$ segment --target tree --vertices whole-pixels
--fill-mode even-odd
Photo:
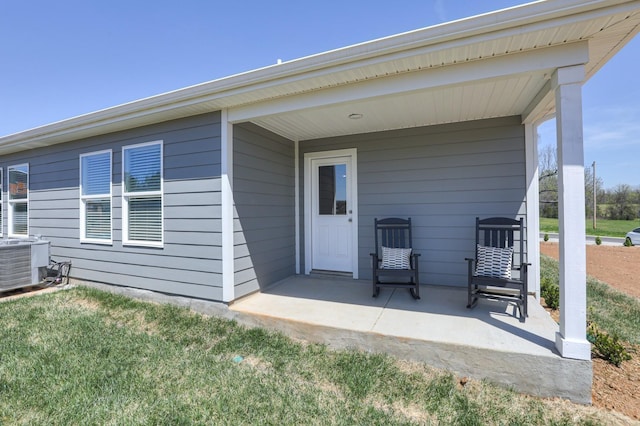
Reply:
[[[589,167],[585,167],[585,203],[586,217],[589,217],[593,218],[593,197],[594,193],[593,188],[594,183],[593,178],[593,168]],[[598,205],[603,203],[605,199],[606,193],[603,187],[603,181],[601,177],[596,177],[595,186],[596,184],[596,204]],[[597,217],[603,215],[598,207]]]
[[[558,218],[558,173],[556,157],[556,152],[553,146],[547,145],[539,152],[539,209],[541,217]]]
[[[547,145],[542,148],[539,153],[539,209],[541,217],[558,218],[558,171],[556,151],[555,145]],[[593,217],[593,169],[590,167],[585,167],[585,207],[586,217]],[[603,188],[603,180],[596,176],[596,199],[597,203],[604,203],[606,194]]]
[[[609,204],[607,210],[607,216],[609,219],[620,220],[634,220],[637,216],[636,206],[634,203],[636,194],[628,184],[619,184],[608,194],[608,200]]]

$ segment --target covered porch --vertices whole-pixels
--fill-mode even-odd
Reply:
[[[251,85],[228,91],[216,101],[221,107],[221,236],[223,301],[260,322],[271,322],[295,336],[298,328],[305,338],[324,335],[328,329],[338,344],[348,346],[362,340],[366,349],[397,348],[399,352],[463,374],[478,375],[518,387],[529,377],[528,393],[561,395],[589,402],[590,345],[586,338],[586,271],[584,247],[584,171],[582,121],[582,85],[640,30],[639,1],[604,0],[591,2],[538,2],[415,31],[279,64],[227,81]],[[375,217],[413,217],[418,232],[414,248],[423,254],[423,283],[452,286],[464,284],[464,255],[473,249],[470,225],[476,216],[524,217],[526,225],[529,292],[539,298],[538,189],[537,126],[555,115],[557,124],[560,238],[560,326],[555,325],[532,299],[530,317],[524,325],[508,315],[497,315],[478,307],[474,313],[466,311],[462,290],[427,288],[421,305],[396,302],[396,293],[389,300],[371,301],[366,284],[358,298],[351,294],[361,284],[343,282],[332,294],[330,280],[317,281],[313,276],[288,279],[271,288],[274,251],[286,248],[280,279],[290,273],[308,274],[315,270],[343,271],[362,279],[369,274],[370,225]],[[313,233],[321,228],[313,203],[320,198],[310,176],[338,155],[346,170],[344,227]],[[349,255],[341,267],[316,267],[316,241],[337,241],[325,235],[348,236],[337,246]],[[246,146],[243,131],[254,127],[284,139],[276,144]],[[286,215],[256,218],[250,215],[274,210],[275,199],[289,210]],[[251,193],[264,185],[267,176],[276,176],[267,192]],[[286,155],[267,161],[281,147],[290,141]],[[255,290],[263,293],[242,299]]]
[[[473,310],[466,309],[466,289],[446,286],[422,286],[422,300],[415,301],[406,289],[384,289],[378,298],[371,298],[371,284],[367,281],[335,276],[313,274],[292,276],[263,291],[243,298],[230,305],[235,318],[245,324],[278,330],[292,337],[325,344],[335,348],[354,348],[367,351],[388,353],[399,358],[424,362],[434,367],[446,369],[461,377],[465,376],[482,379],[511,387],[518,391],[540,396],[560,396],[582,403],[590,403],[592,374],[590,361],[563,358],[554,345],[559,326],[541,306],[531,299],[528,321],[522,323],[517,316],[515,306],[503,302],[483,301]]]

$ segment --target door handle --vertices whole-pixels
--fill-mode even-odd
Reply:
[[[348,218],[348,221],[351,222],[352,222],[352,218]]]

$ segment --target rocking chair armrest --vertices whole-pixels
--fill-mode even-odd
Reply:
[[[526,271],[531,264],[532,263],[522,263],[521,265],[513,268],[515,270],[522,271]]]
[[[414,253],[412,252],[410,256],[410,268],[413,269],[417,269],[418,267],[419,261],[420,253]]]
[[[474,267],[473,265],[476,260],[475,258],[465,258],[465,262],[466,260],[468,264],[468,274],[470,278],[473,273]]]

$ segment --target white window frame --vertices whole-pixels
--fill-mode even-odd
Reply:
[[[125,146],[122,147],[122,217],[122,237],[123,245],[153,247],[164,247],[164,153],[162,140],[157,140],[149,142]],[[125,175],[125,152],[128,150],[149,146],[152,145],[160,145],[160,190],[155,191],[131,192],[126,192]],[[156,197],[160,196],[161,216],[160,220],[161,228],[160,241],[131,240],[129,237],[129,199],[133,198]]]
[[[28,238],[29,234],[30,211],[29,204],[30,169],[29,167],[29,163],[24,163],[22,164],[13,165],[8,167],[8,174],[9,180],[7,190],[8,212],[8,234],[10,237],[21,238]],[[16,169],[26,167],[27,178],[26,187],[27,195],[25,199],[20,199],[12,200],[10,193],[10,173],[12,169]],[[16,204],[26,204],[27,208],[27,227],[26,234],[16,234],[14,231],[14,215],[13,211]]]
[[[111,245],[113,242],[113,224],[112,175],[113,171],[112,165],[113,157],[111,148],[110,149],[81,154],[80,155],[79,159],[80,177],[79,189],[80,209],[80,243],[87,243],[102,244]],[[109,153],[109,193],[90,195],[83,195],[83,159],[88,157],[106,154],[104,153]],[[110,216],[109,233],[109,239],[87,238],[86,235],[86,203],[90,200],[95,200],[108,199],[109,199]]]

